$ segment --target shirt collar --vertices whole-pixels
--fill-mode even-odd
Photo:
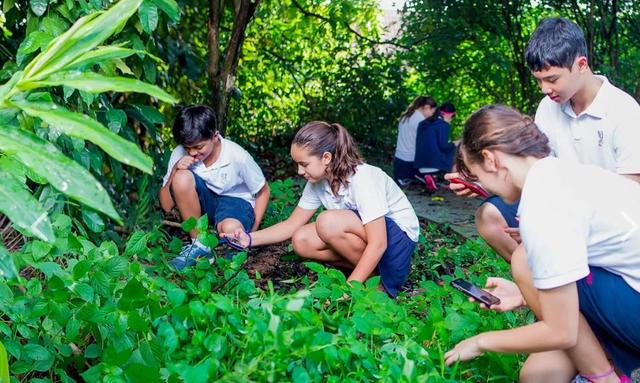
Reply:
[[[605,76],[596,75],[596,77],[602,81],[602,83],[595,97],[591,103],[580,115],[584,114],[601,119],[606,116],[606,103],[610,93],[609,91],[612,86],[611,84]],[[573,118],[578,117],[573,110],[569,100],[562,105],[563,112]]]
[[[221,168],[230,164],[231,160],[229,157],[227,147],[228,147],[227,142],[222,136],[223,135],[219,135],[221,150],[217,160],[207,169],[216,169]]]
[[[329,195],[334,196],[331,186],[328,180],[324,180],[324,192]],[[346,189],[343,184],[340,184],[340,186],[336,197],[342,197],[346,196],[348,193],[347,187]],[[349,182],[350,180],[351,176],[350,178],[349,176]]]

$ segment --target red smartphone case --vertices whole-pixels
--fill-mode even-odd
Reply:
[[[482,197],[485,198],[489,197],[489,193],[480,186],[474,183],[465,180],[460,178],[455,178],[448,180],[452,183],[462,184],[463,185],[474,193],[477,194]]]

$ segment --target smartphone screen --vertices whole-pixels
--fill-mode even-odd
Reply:
[[[492,295],[486,291],[462,279],[457,279],[453,281],[452,280],[451,285],[457,289],[472,297],[488,306],[495,305],[500,303],[500,299]]]

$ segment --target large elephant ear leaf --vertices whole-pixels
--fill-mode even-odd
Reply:
[[[12,126],[0,125],[0,149],[6,154],[14,157],[37,174],[45,179],[56,189],[74,199],[121,222],[119,215],[115,210],[107,192],[89,171],[62,153],[51,143],[40,138],[32,133]]]

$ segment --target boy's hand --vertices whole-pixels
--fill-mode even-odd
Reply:
[[[197,162],[192,156],[186,155],[179,160],[177,162],[175,166],[177,170],[186,170],[190,168],[195,162]]]
[[[453,191],[457,195],[459,196],[473,198],[479,196],[475,193],[474,193],[463,184],[449,182],[449,189]],[[452,173],[448,173],[444,175],[445,180],[450,180],[454,178],[461,178],[461,176],[457,171]]]
[[[486,280],[485,289],[493,295],[500,299],[500,304],[488,307],[483,303],[480,304],[482,308],[488,308],[500,312],[511,311],[527,304],[526,303],[517,285],[510,281],[503,278],[491,277]],[[469,299],[473,301],[475,299],[471,298]]]

